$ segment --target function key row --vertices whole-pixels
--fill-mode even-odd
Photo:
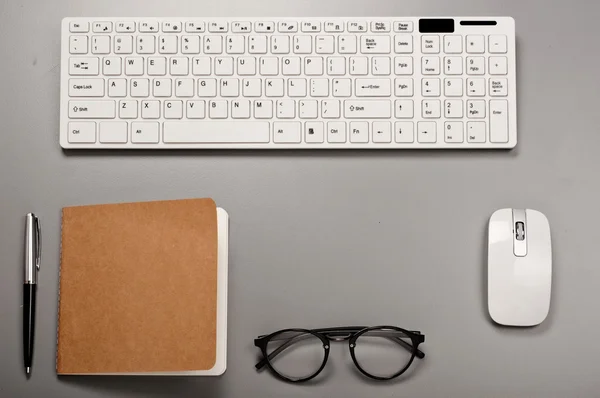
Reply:
[[[277,31],[281,33],[294,33],[299,31],[309,33],[325,32],[334,33],[347,31],[353,33],[358,33],[370,31],[374,33],[388,33],[392,31],[398,33],[413,33],[413,21],[373,21],[369,22],[365,21],[329,21],[325,22],[311,21],[300,22],[296,21],[281,21],[277,23],[272,21],[260,21],[256,22],[242,21],[237,22],[215,21],[208,22],[200,21],[165,21],[161,23],[157,21],[142,21],[137,24],[140,33],[153,33],[161,31],[167,33],[179,33],[183,31],[190,33],[201,33],[207,31],[213,33],[231,32],[236,33],[256,32],[261,33],[268,33]],[[103,21],[91,22],[92,33],[113,33],[113,22]],[[136,32],[136,22],[131,21],[120,21],[114,23],[114,30],[119,33]],[[68,25],[71,33],[86,33],[90,31],[90,22],[73,21]]]

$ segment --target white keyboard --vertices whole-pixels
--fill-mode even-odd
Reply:
[[[517,143],[515,29],[514,20],[509,17],[459,17],[447,18],[390,17],[384,18],[228,18],[66,18],[62,21],[60,135],[62,148],[303,148],[513,148]]]

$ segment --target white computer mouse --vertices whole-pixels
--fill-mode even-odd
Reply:
[[[514,326],[534,326],[544,321],[549,311],[551,295],[552,263],[551,237],[549,223],[545,215],[538,211],[529,209],[500,209],[493,213],[489,221],[488,240],[488,308],[491,318],[499,324]]]

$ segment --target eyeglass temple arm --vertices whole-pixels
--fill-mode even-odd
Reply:
[[[266,365],[267,361],[273,358],[292,344],[304,339],[311,337],[313,335],[306,333],[291,338],[276,349],[266,357],[264,358],[255,365],[256,369],[261,369]],[[411,344],[406,342],[399,337],[391,336],[383,336],[397,343],[405,348],[410,351],[412,351],[415,349]],[[416,351],[416,356],[420,359],[424,358],[425,354],[417,348]],[[421,333],[417,331],[414,331],[415,334],[421,335]]]

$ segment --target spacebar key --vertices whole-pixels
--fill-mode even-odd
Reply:
[[[246,121],[242,122],[235,121],[225,122],[164,122],[163,137],[164,143],[270,143],[270,129],[269,122],[250,122]]]

